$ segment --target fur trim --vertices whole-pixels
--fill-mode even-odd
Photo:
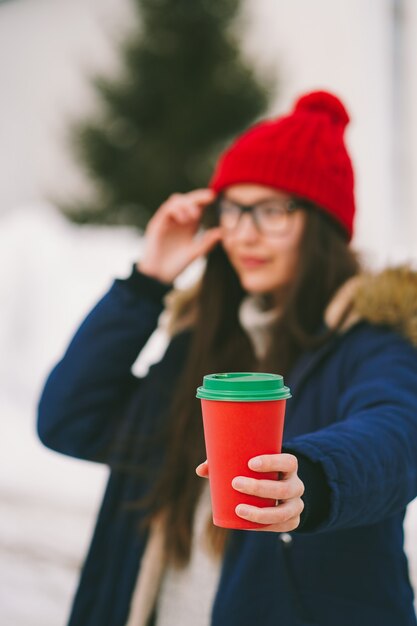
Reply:
[[[331,328],[338,328],[341,332],[345,331],[359,321],[364,320],[374,325],[389,326],[407,338],[413,345],[417,346],[417,273],[407,266],[401,266],[396,268],[390,268],[378,274],[363,274],[355,277],[346,282],[337,292],[326,309],[325,316],[326,324]]]
[[[399,266],[401,267],[387,269],[378,275],[369,275],[365,277],[355,295],[354,302],[356,310],[361,317],[373,324],[390,326],[408,339],[413,345],[417,346],[417,273],[408,266]]]
[[[359,321],[360,317],[354,306],[354,298],[357,291],[363,281],[363,276],[359,275],[352,278],[342,285],[338,290],[326,308],[324,316],[324,320],[328,328],[334,329],[337,328],[341,332],[345,331]]]

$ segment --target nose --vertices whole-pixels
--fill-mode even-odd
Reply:
[[[244,240],[251,240],[259,238],[259,233],[255,223],[252,215],[248,213],[245,213],[241,215],[234,232],[235,237]]]

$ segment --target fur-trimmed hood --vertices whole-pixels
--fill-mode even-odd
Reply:
[[[340,332],[345,331],[359,321],[364,320],[376,325],[389,326],[407,338],[413,345],[417,346],[417,273],[408,266],[401,266],[394,268],[390,268],[376,274],[363,273],[350,279],[336,292],[325,311],[325,322],[330,329],[338,327]],[[192,325],[196,316],[196,297],[201,283],[197,283],[191,289],[184,291],[173,291],[167,298],[167,324],[168,332],[172,335]]]
[[[325,321],[331,329],[339,325],[342,332],[346,330],[358,321],[363,320],[375,325],[389,326],[408,339],[413,345],[417,346],[417,273],[407,266],[403,266],[395,268],[389,268],[377,274],[362,274],[347,281],[337,292],[326,309],[325,316]]]

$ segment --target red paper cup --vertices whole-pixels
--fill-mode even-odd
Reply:
[[[235,490],[231,484],[233,478],[239,475],[265,479],[277,479],[276,472],[268,473],[252,471],[248,466],[248,462],[252,457],[264,454],[275,454],[281,451],[286,399],[290,396],[289,389],[285,387],[281,376],[271,374],[243,372],[215,374],[204,377],[204,385],[197,390],[197,397],[201,398],[205,441],[209,471],[209,477],[213,516],[213,523],[218,526],[239,529],[249,529],[258,528],[265,525],[241,519],[235,512],[236,505],[243,503],[262,507],[275,506],[275,500],[243,494]]]

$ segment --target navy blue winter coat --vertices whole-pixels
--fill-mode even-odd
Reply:
[[[361,322],[333,341],[300,359],[287,381],[293,394],[287,408],[284,442],[287,449],[322,465],[330,490],[330,510],[327,517],[314,532],[294,532],[289,535],[234,530],[224,558],[220,582],[212,613],[212,626],[354,626],[416,626],[413,597],[403,545],[403,520],[406,506],[417,494],[417,350],[392,330]],[[133,362],[156,326],[166,288],[158,282],[138,274],[126,280],[117,280],[81,325],[65,355],[49,376],[40,402],[38,428],[41,439],[50,448],[81,459],[108,461],[109,450],[117,464],[118,441],[136,441],[126,462],[148,470],[135,476],[121,467],[111,472],[90,550],[83,569],[70,620],[70,626],[124,626],[147,537],[138,531],[138,512],[127,511],[124,505],[146,492],[164,453],[137,444],[158,430],[171,400],[171,391],[189,346],[189,331],[174,336],[164,356],[142,380],[130,373]]]

